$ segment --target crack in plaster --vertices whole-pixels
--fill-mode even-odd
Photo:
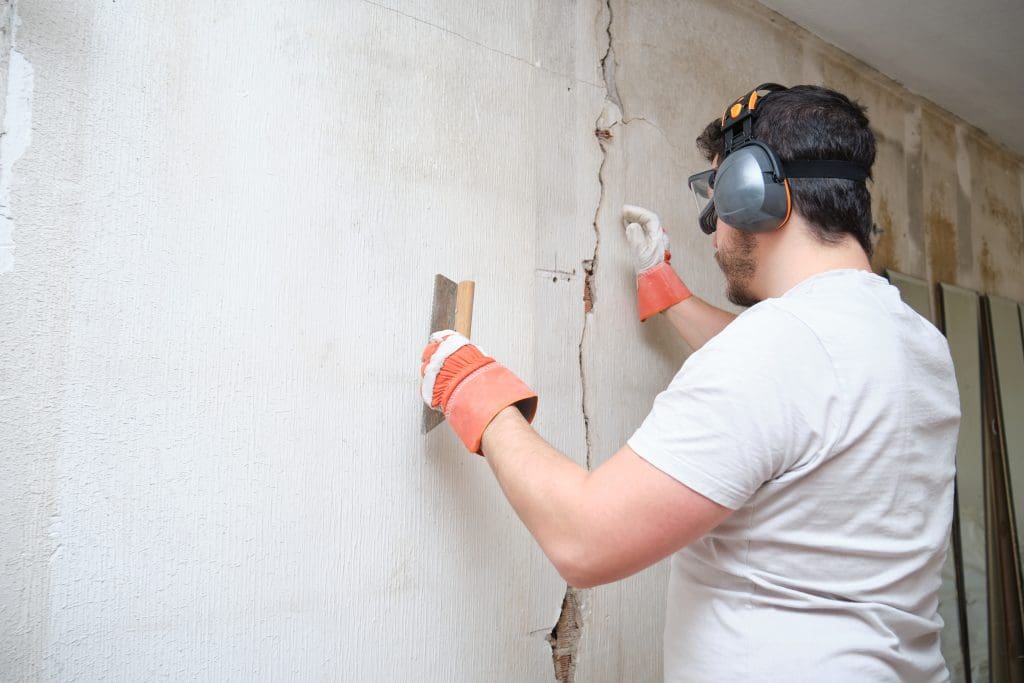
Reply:
[[[588,85],[595,88],[604,88],[602,84],[596,83],[548,68],[542,65],[540,61],[532,62],[520,56],[494,48],[486,44],[468,37],[453,30],[426,20],[393,7],[371,0],[360,0],[365,4],[376,7],[438,30],[464,41],[487,50],[495,54],[503,56],[556,76],[568,79],[578,84]]]
[[[621,111],[622,107],[615,80],[615,57],[613,47],[612,25],[614,17],[611,5],[611,0],[606,0],[606,8],[608,15],[608,20],[606,26],[607,49],[601,60],[601,67],[606,93],[606,99],[612,101]]]
[[[598,265],[601,237],[599,219],[605,200],[606,179],[605,172],[608,159],[607,146],[613,140],[609,129],[621,122],[621,103],[615,80],[615,60],[612,30],[613,14],[610,0],[606,0],[604,10],[608,13],[605,29],[607,48],[599,63],[604,80],[605,100],[594,127],[595,136],[601,149],[601,160],[597,174],[600,191],[592,223],[595,241],[591,258],[582,261],[584,280],[584,318],[579,344],[579,365],[581,385],[581,406],[583,418],[586,454],[585,465],[588,472],[592,466],[592,437],[589,412],[585,351],[595,300],[595,276]],[[567,585],[558,620],[547,639],[551,646],[555,678],[558,683],[572,683],[575,677],[576,661],[583,624],[581,605],[586,592]]]
[[[572,683],[575,677],[576,657],[582,624],[582,617],[580,609],[581,601],[581,591],[573,588],[567,587],[558,621],[546,639],[551,645],[555,679],[559,683]]]
[[[601,162],[597,172],[600,191],[592,223],[595,239],[592,257],[582,262],[584,273],[584,321],[579,344],[579,360],[582,391],[582,409],[586,449],[586,469],[592,469],[592,441],[587,397],[588,391],[584,355],[590,321],[596,298],[595,276],[598,265],[601,237],[599,218],[605,197],[605,170],[608,158],[607,147],[613,137],[609,134],[604,134],[621,120],[608,125],[609,116],[618,119],[621,108],[615,78],[615,58],[613,46],[612,28],[613,16],[610,0],[606,0],[605,8],[609,17],[605,28],[607,47],[600,63],[606,91],[605,103],[595,123],[595,134],[602,153]]]

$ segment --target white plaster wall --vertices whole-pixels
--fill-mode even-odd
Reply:
[[[599,149],[591,133],[603,92],[595,81],[595,5],[327,2],[222,3],[20,3],[17,46],[35,72],[32,144],[13,166],[13,269],[1,277],[4,492],[14,516],[4,527],[0,679],[543,680],[552,672],[547,634],[555,622],[565,587],[507,506],[483,461],[465,454],[445,427],[421,437],[416,360],[425,340],[434,272],[478,280],[475,337],[543,390],[545,408],[539,423],[563,448],[581,450],[578,346],[583,310],[560,302],[581,300],[581,280],[551,282],[538,268],[573,269],[593,232]]]
[[[0,494],[8,512],[0,524],[0,679],[134,679],[548,680],[552,675],[549,634],[567,589],[505,503],[484,462],[463,452],[445,426],[422,438],[415,363],[426,335],[433,273],[478,280],[474,338],[534,385],[541,397],[537,429],[580,463],[600,464],[624,442],[688,352],[661,320],[636,324],[632,269],[617,213],[624,200],[658,209],[673,239],[674,261],[694,291],[725,306],[709,241],[696,228],[684,178],[703,166],[692,139],[735,95],[761,81],[823,81],[866,101],[881,142],[874,191],[882,233],[876,265],[1022,299],[1021,161],[952,117],[752,2],[604,2],[316,1],[248,3],[79,2],[21,0],[5,4],[2,83],[6,92],[5,136],[26,146],[0,146],[0,197],[8,204],[11,268],[0,275]],[[665,568],[659,565],[619,584],[583,592],[577,681],[659,680]],[[588,266],[593,310],[583,311]]]

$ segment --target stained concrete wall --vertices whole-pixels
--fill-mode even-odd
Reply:
[[[624,199],[658,209],[669,228],[679,269],[694,291],[725,306],[709,242],[696,228],[684,177],[703,166],[691,140],[728,100],[760,81],[825,82],[867,103],[881,142],[874,191],[880,235],[875,265],[1024,300],[1021,160],[966,125],[754,3],[459,2],[79,3],[22,0],[6,4],[4,137],[0,141],[0,191],[6,230],[0,233],[0,447],[5,515],[0,526],[0,671],[5,679],[83,678],[545,680],[553,676],[550,631],[562,615],[556,654],[583,681],[658,680],[665,565],[618,584],[572,595],[574,614],[560,614],[566,588],[505,503],[484,462],[464,454],[445,426],[421,437],[415,367],[427,324],[433,273],[478,280],[474,338],[530,381],[542,396],[537,429],[581,464],[598,465],[622,444],[688,352],[662,321],[635,323],[631,267],[617,212]]]

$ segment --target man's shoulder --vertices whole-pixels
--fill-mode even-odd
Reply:
[[[761,302],[744,311],[725,328],[688,359],[687,365],[701,366],[709,371],[747,374],[772,373],[773,368],[784,370],[793,364],[830,365],[829,355],[815,330],[796,312],[783,305],[776,298]]]
[[[800,306],[793,306],[781,299],[772,298],[762,301],[744,311],[718,335],[711,341],[720,340],[725,345],[739,344],[744,345],[755,339],[763,344],[788,340],[792,343],[803,340],[809,343],[816,340],[816,335],[813,329],[808,323]]]

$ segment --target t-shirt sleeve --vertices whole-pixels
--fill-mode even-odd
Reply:
[[[745,312],[688,359],[667,388],[657,396],[650,413],[628,442],[633,451],[658,468],[705,497],[736,510],[766,482],[820,456],[832,440],[834,413],[839,408],[839,393],[831,360],[815,334],[793,315],[767,302]]]

